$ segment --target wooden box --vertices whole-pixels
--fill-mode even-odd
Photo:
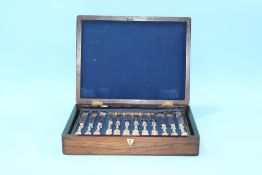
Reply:
[[[143,155],[198,155],[200,137],[189,105],[190,61],[190,49],[191,19],[186,17],[136,17],[90,16],[77,16],[77,49],[76,72],[76,104],[62,134],[63,154]]]

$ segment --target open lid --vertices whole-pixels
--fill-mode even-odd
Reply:
[[[77,79],[76,86],[76,99],[78,104],[97,105],[119,105],[128,106],[139,105],[162,106],[185,105],[189,104],[189,90],[190,34],[191,21],[190,18],[178,17],[179,18],[167,17],[132,17],[92,16],[78,16],[77,21],[77,58],[76,75]]]

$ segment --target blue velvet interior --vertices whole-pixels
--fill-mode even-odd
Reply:
[[[81,98],[125,99],[156,99],[183,100],[185,96],[186,54],[186,22],[136,22],[114,21],[93,21],[87,20],[82,22],[82,44],[81,77],[81,87],[80,94]]]

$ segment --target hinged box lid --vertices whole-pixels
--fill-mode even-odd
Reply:
[[[97,106],[107,105],[136,106],[157,106],[170,107],[176,105],[189,105],[189,79],[190,57],[190,42],[191,22],[190,18],[184,17],[134,17],[92,16],[78,16],[77,21],[77,39],[76,96],[77,104],[83,104]]]

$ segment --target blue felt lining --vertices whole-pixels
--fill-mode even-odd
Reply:
[[[82,130],[81,129],[81,134],[83,134],[87,131],[87,127],[88,127],[87,123],[89,123],[90,117],[90,112],[87,117],[83,123],[84,123],[84,126]],[[81,114],[82,116],[82,111]]]
[[[110,117],[107,112],[106,115],[103,121],[101,130],[100,131],[101,135],[105,135],[106,131],[108,128],[108,124]]]
[[[115,118],[111,118],[112,122],[111,129],[112,127],[112,131],[113,133],[116,128],[116,125],[115,124],[117,120]]]
[[[123,134],[123,132],[125,128],[125,119],[124,118],[120,118],[120,124],[119,129],[122,136]]]
[[[168,124],[169,122],[169,118],[165,112],[165,116],[164,123],[166,124],[167,130],[166,130],[169,136],[170,134],[171,136],[171,131],[172,133],[170,125]]]
[[[143,126],[142,125],[142,120],[140,116],[138,119],[139,126],[138,124],[138,126],[139,134],[142,135]]]
[[[81,62],[81,81],[80,98],[124,99],[156,99],[179,100],[185,100],[185,94],[186,58],[186,32],[187,24],[184,22],[145,22],[105,21],[86,20],[82,22],[82,39]]]
[[[174,117],[174,123],[176,127],[176,132],[179,134],[177,135],[181,135],[181,131],[180,131],[178,122]],[[173,113],[175,117],[176,115],[175,111],[174,113]],[[184,115],[184,114],[183,113],[183,115]]]
[[[129,126],[130,134],[132,134],[132,132],[134,129],[134,117],[128,116],[129,122]]]

